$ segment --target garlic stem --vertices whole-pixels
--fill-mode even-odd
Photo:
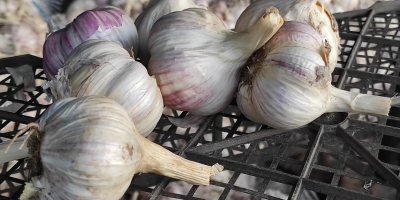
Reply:
[[[24,140],[27,136],[26,135],[16,139],[10,147],[7,153],[6,154],[6,150],[12,140],[7,141],[0,144],[0,164],[6,163],[11,161],[21,159],[29,156],[28,151],[28,149],[26,145],[23,145],[21,149],[20,148],[20,147]]]
[[[139,171],[144,173],[151,172],[163,175],[169,177],[182,180],[195,185],[209,185],[210,180],[210,176],[214,175],[218,173],[223,170],[223,167],[216,163],[214,166],[209,166],[187,160],[181,157],[176,155],[162,147],[156,144],[151,142],[144,137],[140,136],[141,140],[140,145],[141,143],[143,149],[142,154],[142,162]]]
[[[326,112],[353,112],[370,113],[382,115],[388,115],[389,111],[391,107],[391,103],[392,99],[390,98],[372,95],[365,94],[361,94],[338,89],[338,88],[332,86],[332,96],[328,105]]]
[[[279,10],[274,7],[269,7],[268,9],[267,7],[265,14],[259,19],[251,26],[243,31],[239,35],[243,37],[238,41],[241,41],[250,44],[255,44],[255,47],[253,50],[254,51],[262,47],[278,30],[283,24],[283,20],[281,16],[279,14]],[[247,45],[249,46],[254,47],[253,45]]]

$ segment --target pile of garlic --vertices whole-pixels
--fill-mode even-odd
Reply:
[[[48,30],[46,22],[38,11],[38,9],[33,5],[31,0],[0,0],[0,58],[26,54],[30,54],[42,57],[42,49],[46,34]],[[49,17],[56,27],[63,28],[80,14],[87,10],[93,9],[99,6],[108,5],[115,6],[123,10],[134,20],[135,20],[148,4],[149,0],[74,0],[64,13],[55,13]],[[195,0],[195,4],[206,6],[226,23],[229,28],[233,29],[237,20],[244,9],[250,4],[251,0]],[[350,1],[342,0],[321,0],[327,9],[332,13],[342,12],[368,8],[378,0],[354,0]],[[43,2],[56,1],[50,0],[35,0],[38,2],[45,1]],[[45,3],[42,7],[46,7]]]
[[[47,25],[45,21],[38,10],[36,9],[31,0],[21,0],[17,1],[13,0],[0,0],[0,58],[18,55],[27,54],[42,56],[42,49],[47,29]]]
[[[144,138],[153,130],[161,116],[164,105],[172,109],[190,112],[185,118],[168,118],[172,123],[180,127],[191,127],[200,125],[209,116],[217,113],[226,108],[233,99],[237,98],[238,107],[246,117],[255,122],[281,129],[294,129],[307,124],[326,112],[357,112],[387,115],[393,102],[390,98],[361,94],[340,90],[331,85],[331,75],[340,53],[340,39],[335,19],[322,3],[316,0],[259,0],[248,5],[243,1],[236,14],[241,13],[233,29],[219,17],[218,11],[197,4],[192,0],[152,0],[134,22],[123,10],[110,6],[104,6],[84,11],[75,17],[76,12],[65,17],[74,17],[73,21],[64,28],[51,23],[51,31],[44,45],[43,65],[47,80],[42,87],[51,91],[54,103],[46,112],[37,124],[32,124],[25,129],[33,127],[34,139],[30,138],[30,161],[39,166],[30,183],[26,186],[23,197],[39,196],[44,199],[119,199],[128,186],[133,174],[140,172],[153,172],[186,181],[193,184],[208,184],[210,176],[222,170],[218,164],[212,167],[189,161],[174,155]],[[125,11],[129,13],[133,8],[132,0],[125,3]],[[106,5],[107,1],[95,0],[95,4]],[[110,176],[95,177],[98,171]],[[107,185],[104,179],[111,180],[111,185]]]

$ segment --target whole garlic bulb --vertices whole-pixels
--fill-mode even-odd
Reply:
[[[240,109],[246,117],[255,122],[262,123],[275,128],[284,129],[293,129],[309,123],[321,115],[326,112],[354,112],[371,113],[387,115],[391,106],[391,98],[362,94],[341,90],[331,85],[331,73],[326,59],[330,49],[316,30],[308,24],[294,21],[289,21],[284,24],[265,46],[256,52],[249,60],[249,70],[245,71],[246,75],[245,80],[239,84],[239,89],[237,97],[237,102]]]
[[[57,73],[59,68],[61,68],[67,57],[73,49],[83,42],[89,39],[104,39],[120,43],[125,49],[130,50],[133,48],[135,55],[138,51],[138,39],[136,27],[131,19],[124,12],[117,8],[109,6],[106,6],[83,12],[70,24],[65,28],[52,33],[46,40],[43,49],[43,68],[48,80],[52,80]]]
[[[120,103],[126,110],[140,133],[145,137],[150,134],[157,124],[162,114],[163,108],[163,102],[160,90],[157,85],[155,78],[149,76],[145,67],[140,63],[135,61],[126,50],[121,47],[120,44],[109,41],[97,39],[93,39],[84,42],[74,49],[70,54],[63,67],[59,70],[59,74],[52,81],[43,83],[45,88],[50,87],[53,95],[54,101],[68,97],[78,97],[92,95],[101,95],[106,96]]]
[[[297,21],[307,23],[310,25],[326,40],[330,47],[329,61],[328,65],[332,73],[337,63],[337,58],[340,53],[340,40],[337,22],[330,12],[324,7],[322,3],[317,0],[258,0],[251,3],[241,15],[236,24],[235,30],[240,31],[244,30],[256,22],[260,16],[262,16],[266,8],[273,6],[277,8],[285,21]]]
[[[26,187],[20,199],[29,199],[34,196],[42,200],[73,200],[77,199],[98,200],[117,200],[121,198],[130,184],[134,174],[152,172],[183,180],[195,184],[208,185],[210,176],[222,170],[222,166],[216,165],[212,167],[187,160],[172,153],[160,146],[153,143],[140,135],[123,107],[116,102],[108,98],[99,96],[89,96],[76,98],[68,98],[55,102],[45,113],[41,118],[35,135],[29,138],[29,149],[32,154],[30,159],[36,159],[35,164],[30,166],[30,170],[38,175],[32,177],[31,181]]]
[[[179,11],[189,8],[202,8],[202,6],[199,6],[194,3],[193,0],[151,0],[148,5],[145,9],[138,17],[135,21],[135,25],[137,26],[139,38],[139,53],[138,58],[139,56],[141,62],[145,65],[147,65],[150,58],[148,43],[149,34],[151,29],[156,21],[163,16],[167,14],[172,12]]]
[[[165,105],[176,110],[189,111],[190,117],[184,118],[169,118],[172,123],[181,127],[197,126],[209,115],[217,113],[226,107],[231,101],[236,91],[241,68],[252,53],[263,45],[279,29],[283,22],[277,10],[271,6],[259,19],[254,25],[241,32],[231,31],[222,20],[208,10],[193,8],[171,13],[160,18],[154,25],[150,32],[149,43],[151,57],[148,67],[150,75],[154,75],[161,90]]]

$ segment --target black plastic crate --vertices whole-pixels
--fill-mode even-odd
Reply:
[[[337,113],[325,114],[310,124],[294,130],[286,131],[277,130],[251,122],[242,114],[233,100],[230,106],[220,113],[209,117],[200,127],[185,129],[172,126],[164,115],[149,139],[188,159],[211,165],[218,162],[226,168],[222,173],[212,178],[210,186],[195,186],[179,181],[153,174],[144,174],[136,175],[123,199],[131,199],[134,195],[140,199],[233,199],[233,197],[244,199],[293,200],[376,200],[380,199],[391,200],[400,199],[400,181],[398,177],[400,172],[400,105],[392,107],[389,116]],[[400,2],[383,2],[376,4],[369,9],[337,14],[336,17],[341,35],[342,53],[333,75],[333,85],[342,89],[390,97],[400,93],[400,64],[399,60],[400,46]],[[0,105],[4,106],[11,103],[16,104],[12,112],[0,111],[1,127],[0,142],[9,140],[24,125],[36,121],[48,106],[44,99],[46,95],[40,86],[40,81],[45,79],[41,66],[41,59],[30,55],[0,59]],[[24,163],[22,159],[3,164],[0,180],[0,199],[17,199],[21,193],[26,179],[24,175]],[[24,85],[16,85],[4,67],[17,67],[24,64],[32,65],[36,75],[37,86],[35,92],[25,92],[25,99],[20,95]],[[171,111],[171,115],[184,117],[187,113]]]

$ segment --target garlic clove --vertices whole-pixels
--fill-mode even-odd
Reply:
[[[322,37],[329,45],[331,49],[327,60],[331,72],[333,72],[337,62],[337,58],[340,53],[340,40],[337,22],[331,13],[324,7],[322,3],[317,0],[299,0],[295,1],[291,0],[259,0],[251,3],[241,15],[236,23],[235,30],[240,31],[244,30],[253,24],[259,17],[263,15],[265,9],[271,6],[277,7],[285,21],[297,21],[306,23],[312,26]]]
[[[151,57],[148,68],[150,74],[155,76],[163,97],[164,104],[168,107],[176,110],[189,111],[191,118],[173,119],[171,122],[178,126],[185,126],[198,125],[206,116],[217,113],[229,105],[236,91],[241,69],[251,54],[253,52],[271,38],[282,25],[283,21],[279,14],[277,9],[271,7],[263,12],[265,12],[254,25],[241,32],[232,32],[222,20],[208,10],[193,8],[168,14],[160,18],[154,25],[150,32],[149,43]],[[200,119],[194,122],[196,118]]]
[[[153,130],[157,124],[162,114],[163,108],[163,102],[160,90],[157,85],[155,78],[148,75],[146,68],[140,63],[131,58],[128,52],[117,43],[109,41],[97,39],[93,39],[84,42],[74,49],[70,54],[55,79],[49,82],[44,82],[42,87],[51,89],[54,101],[68,97],[79,97],[91,95],[103,95],[115,100],[125,108],[136,127],[143,136],[148,136]]]
[[[50,34],[45,43],[43,49],[43,65],[44,71],[48,80],[53,80],[59,68],[61,68],[67,57],[73,49],[83,42],[90,39],[103,39],[120,43],[127,51],[132,49],[136,55],[138,51],[138,38],[136,28],[132,20],[124,12],[117,8],[109,6],[106,6],[83,12],[74,21],[65,28]]]
[[[199,6],[194,3],[193,0],[151,0],[148,5],[145,9],[138,17],[135,21],[135,24],[138,30],[139,40],[139,53],[138,57],[139,57],[141,61],[146,67],[149,61],[150,56],[148,44],[148,40],[150,31],[153,25],[158,19],[167,14],[173,12],[177,11],[181,11],[188,8],[206,8],[203,6]]]

